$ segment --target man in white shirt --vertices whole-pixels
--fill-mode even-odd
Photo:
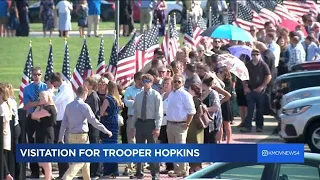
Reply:
[[[57,109],[57,116],[55,130],[55,143],[58,143],[58,138],[62,120],[65,112],[66,106],[74,100],[74,93],[71,84],[65,81],[63,81],[61,73],[52,73],[50,77],[50,81],[52,85],[56,88],[58,88],[58,93],[55,95],[53,97],[54,102]],[[68,169],[69,168],[68,163],[58,163],[59,173],[59,177],[62,177],[64,174]],[[66,139],[65,137],[65,143],[66,141],[67,137]]]
[[[271,50],[275,57],[275,67],[278,67],[280,56],[281,51],[280,47],[276,42],[276,35],[273,33],[267,33],[266,38],[265,36],[265,41],[269,50]]]
[[[196,111],[194,103],[193,98],[184,88],[185,79],[183,75],[177,74],[173,76],[173,90],[170,94],[168,98],[168,104],[166,113],[167,121],[167,132],[168,142],[172,144],[185,144],[187,136],[188,129],[191,122]],[[186,177],[188,174],[187,163],[174,163],[174,171],[169,171],[168,174],[171,177]]]

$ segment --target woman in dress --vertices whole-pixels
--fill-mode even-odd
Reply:
[[[16,4],[16,3],[17,2],[13,1],[10,8],[9,9],[9,14],[8,31],[8,36],[14,37],[15,35],[16,37],[16,31],[19,25],[19,15],[18,10]]]
[[[189,127],[187,135],[187,143],[192,144],[203,144],[204,142],[204,129],[202,129],[198,128],[197,122],[200,120],[195,119],[200,117],[196,115],[195,115],[189,126]],[[198,111],[200,105],[201,105],[202,88],[201,84],[197,83],[192,83],[188,91],[193,97],[194,105],[195,103],[195,108],[197,111],[196,113],[200,113]],[[189,163],[190,167],[190,173],[193,173],[200,170],[202,167],[201,162],[199,163]]]
[[[277,75],[279,76],[288,73],[288,68],[287,64],[289,60],[289,52],[288,47],[290,43],[289,41],[289,37],[287,36],[282,35],[278,37],[277,44],[280,46],[281,50],[279,64],[277,68]]]
[[[4,151],[1,158],[3,158],[3,163],[5,179],[8,180],[13,180],[13,178],[10,173],[8,167],[8,161],[7,163],[8,155],[9,151],[11,151],[11,137],[10,122],[12,119],[12,112],[10,109],[8,101],[9,97],[9,91],[4,84],[0,84],[0,116],[4,117],[3,118],[3,131],[1,137],[2,135],[3,141],[3,147]]]
[[[39,20],[40,19],[41,19],[43,26],[43,36],[46,37],[46,31],[49,31],[50,33],[49,37],[51,37],[54,29],[54,4],[53,0],[42,0],[40,4]]]
[[[101,123],[113,133],[113,137],[102,135],[102,143],[107,144],[117,144],[118,142],[119,125],[118,124],[118,114],[123,105],[120,94],[119,95],[118,87],[116,83],[110,81],[107,86],[108,93],[107,94],[106,98],[103,103],[101,109],[100,107]],[[104,163],[104,175],[107,176],[111,176],[108,178],[114,178],[119,175],[118,167],[118,163]]]
[[[78,22],[80,37],[83,37],[84,35],[84,28],[88,26],[88,7],[87,0],[82,0],[81,3],[78,4],[76,12],[77,12],[78,16]]]
[[[165,11],[167,8],[167,6],[165,0],[158,0],[154,8],[154,21],[156,24],[159,20],[159,36],[163,36],[165,33]]]
[[[230,122],[232,121],[233,117],[232,117],[233,115],[231,107],[230,98],[229,100],[221,104],[222,113],[223,121],[223,127],[221,127],[221,128],[218,135],[218,141],[220,144],[222,140],[223,130],[227,131],[226,132],[226,143],[229,144],[231,139],[232,131]],[[225,67],[221,67],[219,71],[218,76],[224,83],[225,85],[224,90],[231,94],[232,94],[233,89],[232,88],[231,73]]]
[[[18,11],[19,23],[19,28],[17,29],[16,36],[21,36],[25,37],[29,36],[29,28],[30,30],[29,23],[29,18],[28,14],[29,10],[28,6],[28,0],[19,0],[17,1],[16,2],[15,0]]]
[[[37,126],[35,139],[36,143],[41,144],[53,144],[54,142],[54,128],[56,121],[57,114],[57,110],[53,100],[50,92],[46,91],[42,91],[39,96],[40,100],[39,104],[32,115],[32,119],[35,120],[39,121],[39,126]],[[45,179],[46,180],[51,180],[52,178],[52,168],[51,163],[39,163],[40,166],[44,169]]]
[[[73,9],[73,4],[66,0],[62,0],[57,4],[56,9],[58,10],[59,22],[59,27],[60,35],[64,37],[69,37],[69,35],[68,33],[71,29],[71,12]]]

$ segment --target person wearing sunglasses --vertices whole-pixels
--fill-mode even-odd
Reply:
[[[167,135],[169,144],[186,144],[187,133],[191,122],[196,112],[195,106],[192,95],[184,88],[185,80],[183,74],[177,74],[173,76],[173,91],[169,95],[168,99],[168,103],[166,115],[167,121]],[[168,174],[171,177],[186,177],[189,173],[187,169],[187,163],[174,163],[174,171],[169,171]]]
[[[43,82],[41,82],[42,75],[41,68],[39,67],[34,67],[32,70],[32,80],[34,81],[24,88],[23,95],[23,97],[24,109],[27,110],[27,124],[26,122],[27,129],[26,129],[29,142],[30,143],[35,143],[35,139],[34,136],[33,136],[39,124],[39,122],[31,119],[31,115],[34,111],[35,109],[38,105],[40,100],[39,96],[41,91],[46,91],[48,88],[47,84]],[[30,163],[31,175],[27,178],[39,178],[40,173],[39,170],[39,164],[37,163]]]
[[[248,108],[247,116],[246,117],[244,126],[239,130],[242,132],[251,132],[252,126],[252,122],[254,115],[254,110],[256,107],[256,114],[255,118],[256,126],[256,132],[263,132],[264,115],[265,91],[272,77],[270,70],[268,66],[265,62],[261,60],[260,51],[257,49],[253,49],[251,54],[252,60],[246,64],[249,74],[249,81],[243,81],[243,85],[247,100]]]
[[[133,116],[133,122],[131,125],[130,133],[131,137],[136,137],[136,143],[144,143],[147,141],[148,144],[153,144],[157,143],[157,140],[160,133],[160,130],[163,118],[163,104],[162,97],[159,92],[153,89],[152,86],[154,78],[151,74],[144,74],[142,77],[142,81],[144,90],[136,96],[134,104],[134,110],[135,112]],[[160,169],[159,163],[150,163],[150,168],[153,180],[159,180],[160,176],[159,177]],[[137,163],[137,167],[135,176],[139,179],[143,178],[142,169],[143,171],[142,163]]]

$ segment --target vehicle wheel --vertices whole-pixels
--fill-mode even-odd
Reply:
[[[318,122],[319,123],[315,123],[308,127],[308,131],[307,142],[309,147],[313,153],[320,153],[320,123]]]
[[[178,10],[174,10],[170,11],[169,15],[172,16],[175,14],[176,18],[176,22],[177,24],[181,24],[182,22],[182,12]]]

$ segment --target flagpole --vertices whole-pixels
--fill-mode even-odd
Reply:
[[[210,6],[208,15],[209,21],[208,19],[209,23],[208,22],[210,28],[212,25],[212,7]]]
[[[168,62],[168,58],[171,57],[169,55],[169,51],[170,37],[171,37],[170,32],[170,28],[171,16],[169,13],[168,18],[168,26],[167,35],[168,33],[167,40],[167,44],[166,42],[167,50],[167,55],[166,59]],[[173,17],[175,18],[175,12]]]
[[[116,45],[117,53],[119,50],[119,36],[120,32],[119,25],[119,11],[120,7],[119,0],[116,0],[115,3],[115,9],[116,7],[115,14],[116,12],[115,17],[115,23],[116,39],[116,43],[117,41]]]

